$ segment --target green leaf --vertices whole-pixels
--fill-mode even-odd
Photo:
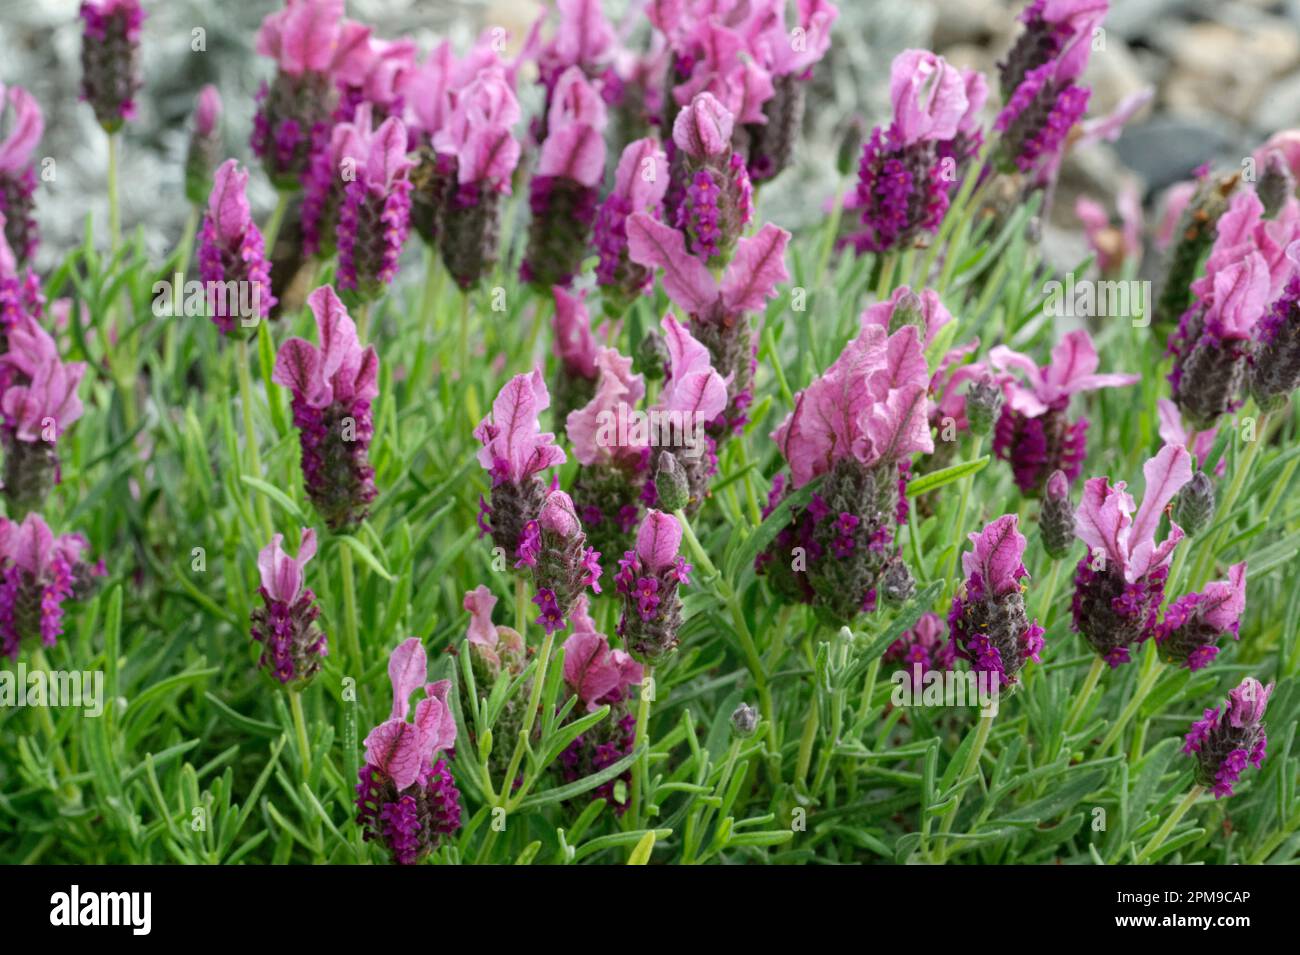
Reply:
[[[913,498],[945,486],[970,474],[979,473],[990,461],[990,455],[984,455],[977,459],[956,464],[940,470],[926,473],[909,482],[906,493],[908,498]]]

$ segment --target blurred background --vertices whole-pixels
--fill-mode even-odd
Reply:
[[[1236,166],[1272,131],[1300,125],[1300,0],[1113,0],[1105,25],[1105,49],[1094,52],[1085,79],[1094,89],[1088,116],[1100,117],[1146,86],[1154,89],[1154,100],[1140,111],[1118,140],[1072,151],[1042,235],[1048,259],[1063,268],[1079,262],[1087,251],[1074,199],[1088,195],[1113,214],[1121,191],[1136,189],[1152,219],[1160,192],[1206,161]],[[263,17],[281,4],[272,0],[149,2],[143,38],[145,79],[138,120],[125,131],[123,161],[123,226],[142,229],[152,254],[161,255],[175,244],[186,218],[182,169],[194,97],[203,83],[216,83],[224,99],[226,150],[247,163],[252,159],[247,143],[256,89],[272,72],[271,63],[253,54],[253,36]],[[791,229],[815,220],[837,187],[834,161],[843,122],[857,112],[870,126],[888,117],[887,75],[892,57],[907,46],[929,46],[959,65],[991,71],[1014,37],[1022,3],[994,0],[841,0],[831,51],[817,69],[797,164],[763,192],[763,215]],[[28,86],[44,108],[47,130],[38,154],[55,158],[56,178],[38,189],[38,213],[44,237],[37,266],[48,270],[83,233],[86,213],[105,221],[106,141],[87,107],[78,102],[80,30],[77,0],[0,0],[0,82]],[[531,0],[348,0],[348,16],[373,24],[379,37],[411,36],[427,51],[439,37],[450,36],[462,52],[484,26],[505,26],[516,47],[543,6]],[[623,0],[610,0],[610,18],[648,29]],[[263,178],[255,175],[254,205],[269,209],[273,197]],[[197,29],[207,49],[195,52]]]

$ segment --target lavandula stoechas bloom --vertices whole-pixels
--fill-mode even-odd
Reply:
[[[1239,639],[1239,622],[1246,605],[1246,563],[1242,562],[1229,567],[1227,580],[1208,582],[1201,591],[1184,595],[1171,602],[1154,634],[1161,656],[1169,662],[1182,665],[1193,671],[1209,665],[1219,653],[1218,641],[1226,634],[1231,633],[1234,639]]]
[[[673,174],[681,195],[670,195],[666,204],[666,213],[672,224],[684,235],[689,253],[708,266],[718,268],[730,262],[737,243],[753,216],[752,189],[743,157],[733,147],[732,136],[736,119],[731,112],[709,92],[697,94],[688,107],[678,114],[673,126]]]
[[[1198,429],[1207,429],[1223,414],[1233,411],[1240,401],[1256,326],[1290,275],[1291,267],[1284,250],[1300,233],[1300,204],[1292,202],[1289,214],[1276,220],[1262,220],[1263,207],[1255,193],[1246,188],[1235,195],[1217,225],[1217,235],[1205,266],[1205,274],[1191,284],[1194,299],[1168,340],[1167,353],[1173,355],[1173,368],[1169,376],[1174,400],[1189,422]]]
[[[884,663],[897,665],[911,677],[911,686],[919,689],[924,674],[932,670],[952,670],[955,655],[953,643],[945,639],[943,618],[932,612],[925,612],[914,625],[888,647],[882,657]]]
[[[961,555],[965,579],[954,597],[948,620],[956,655],[969,661],[973,671],[996,673],[1002,687],[1015,684],[1018,672],[1029,659],[1037,661],[1043,645],[1043,628],[1026,614],[1023,580],[1029,577],[1022,561],[1027,539],[1019,532],[1017,515],[1005,515],[994,520],[979,533],[969,534],[974,549]]]
[[[890,92],[895,114],[889,128],[876,127],[862,151],[856,189],[846,200],[844,208],[856,212],[864,228],[848,239],[859,253],[911,248],[926,234],[934,232],[948,207],[949,193],[957,177],[951,163],[941,161],[938,144],[954,140],[969,109],[966,81],[960,72],[934,53],[912,48],[897,55],[891,66]]]
[[[4,117],[6,106],[10,107],[8,134],[0,143],[0,215],[4,218],[3,233],[14,258],[13,271],[32,260],[39,241],[39,232],[34,215],[34,194],[37,178],[33,153],[43,134],[43,117],[35,98],[24,88],[17,86],[7,87],[0,81],[0,120]]]
[[[714,369],[727,381],[728,401],[724,414],[709,430],[719,440],[728,432],[739,432],[748,421],[747,410],[752,401],[752,384],[756,358],[755,334],[747,313],[762,311],[780,283],[789,279],[784,260],[789,233],[769,223],[736,243],[733,254],[719,281],[704,261],[687,251],[687,240],[683,233],[640,212],[627,220],[630,259],[647,267],[663,269],[662,283],[670,299],[690,316],[690,334],[708,348]]]
[[[511,192],[511,178],[520,158],[520,146],[510,129],[522,116],[511,78],[501,67],[491,67],[483,70],[459,95],[442,128],[432,136],[432,148],[436,156],[433,181],[423,189],[427,198],[442,196],[436,222],[438,242],[444,265],[462,290],[473,288],[497,261],[501,197]]]
[[[396,864],[409,865],[420,862],[461,825],[460,795],[448,764],[439,754],[455,745],[457,732],[454,716],[447,698],[450,686],[448,679],[426,684],[427,660],[420,639],[412,637],[394,649],[387,667],[395,696],[390,717],[371,731],[365,739],[366,760],[356,785],[358,817],[365,839],[381,841]],[[424,695],[415,706],[413,722],[408,720],[411,694],[422,687]]]
[[[297,189],[313,152],[326,146],[338,97],[337,78],[352,73],[368,51],[370,28],[343,18],[344,0],[287,0],[284,8],[265,17],[258,31],[255,45],[256,53],[276,60],[277,71],[272,83],[263,83],[258,91],[251,146],[276,188],[287,190]]]
[[[864,316],[861,329],[829,369],[796,396],[795,410],[773,434],[790,468],[790,482],[780,475],[773,485],[769,508],[775,508],[781,497],[820,477],[821,483],[808,506],[798,511],[756,562],[775,589],[788,599],[811,603],[838,623],[850,624],[859,613],[875,611],[882,596],[887,573],[892,581],[907,570],[894,538],[895,527],[907,518],[907,505],[903,494],[911,454],[935,450],[927,419],[928,371],[917,326],[905,324],[892,334]]]
[[[1155,536],[1166,507],[1192,476],[1190,454],[1181,446],[1167,445],[1143,466],[1146,486],[1142,502],[1134,516],[1134,502],[1122,481],[1112,486],[1104,476],[1087,480],[1076,515],[1076,534],[1089,549],[1076,567],[1072,605],[1073,627],[1112,668],[1131,660],[1130,647],[1150,637],[1154,631],[1174,549],[1184,535],[1182,529],[1171,521],[1168,537],[1157,544]]]
[[[547,136],[541,147],[537,168],[530,182],[529,205],[532,216],[527,247],[520,269],[520,279],[540,289],[569,285],[580,268],[589,243],[598,203],[598,187],[604,175],[605,146],[602,136],[607,121],[605,106],[600,94],[578,67],[569,67],[556,83],[547,119]]]
[[[522,636],[512,628],[495,625],[492,620],[492,612],[498,600],[485,585],[480,585],[465,594],[462,606],[472,615],[466,636],[471,656],[471,663],[480,692],[486,694],[502,671],[512,675],[519,675],[526,661],[526,650]]]
[[[633,300],[647,291],[654,279],[651,270],[630,258],[626,223],[630,215],[640,213],[659,219],[669,176],[666,155],[655,138],[635,140],[625,148],[617,166],[613,187],[600,205],[593,231],[593,243],[599,255],[596,277],[607,313],[621,314]]]
[[[1027,27],[1005,61],[1000,64],[1000,78],[1005,104],[993,124],[1001,137],[996,158],[1005,170],[1019,169],[1023,174],[1045,165],[1054,166],[1071,129],[1084,116],[1091,90],[1076,83],[1089,59],[1094,30],[1099,26],[1108,8],[1107,0],[1035,0],[1021,17]]]
[[[557,489],[550,492],[537,517],[524,525],[519,542],[517,568],[530,567],[537,592],[533,600],[540,612],[538,622],[548,634],[565,627],[579,597],[590,587],[594,593],[600,594],[600,553],[587,545],[587,540],[569,494]]]
[[[63,363],[60,359],[55,341],[32,318],[26,317],[8,330],[7,341],[9,351],[0,357],[0,410],[3,414],[0,437],[5,453],[3,490],[10,516],[16,518],[41,508],[53,487],[60,482],[60,463],[56,448],[59,437],[80,418],[84,408],[76,392],[88,368],[84,362]]]
[[[1291,243],[1286,253],[1296,270],[1266,316],[1258,324],[1249,373],[1249,391],[1264,412],[1280,410],[1300,384],[1300,243]]]
[[[1105,387],[1120,387],[1137,383],[1139,376],[1126,374],[1096,374],[1099,360],[1089,335],[1081,329],[1068,333],[1051,352],[1051,364],[1040,369],[1032,358],[1004,346],[997,346],[989,353],[989,364],[1001,373],[1007,399],[994,432],[993,450],[997,457],[1010,463],[1017,486],[1026,495],[1038,495],[1051,472],[1061,469],[1071,483],[1079,476],[1086,456],[1087,418],[1070,421],[1068,414],[1070,398],[1077,393]],[[1028,381],[1027,386],[1009,373],[1013,369],[1022,373]]]
[[[678,591],[680,585],[688,584],[691,567],[679,553],[683,532],[681,526],[673,515],[650,509],[639,527],[634,549],[627,551],[619,562],[619,570],[615,577],[617,591],[623,598],[623,609],[618,630],[630,653],[643,664],[654,666],[662,662],[678,646],[682,604]]]
[[[83,0],[80,9],[80,16],[84,23],[81,56],[82,74],[81,99],[91,104],[98,122],[106,132],[113,133],[126,121],[135,117],[135,96],[142,84],[140,66],[140,31],[145,15],[138,0]]]
[[[644,669],[624,649],[610,649],[606,636],[596,631],[594,623],[586,613],[586,598],[582,597],[572,619],[573,632],[564,643],[564,679],[571,693],[579,699],[574,713],[594,711],[607,704],[611,709],[608,717],[576,738],[559,756],[565,782],[573,782],[607,768],[631,753],[635,739],[635,716],[630,701],[635,698],[634,688],[642,683]],[[631,775],[629,771],[595,788],[590,798],[604,798],[620,816],[626,808],[626,794]]]
[[[105,575],[102,561],[92,566],[87,558],[88,542],[81,534],[64,534],[56,537],[38,514],[29,513],[19,525],[0,517],[0,655],[16,661],[21,641],[38,639],[43,646],[53,646],[63,633],[64,604],[69,598],[82,599],[88,594],[93,577]]]
[[[601,347],[595,356],[598,375],[595,393],[587,404],[570,412],[566,420],[566,430],[576,459],[581,466],[573,486],[575,504],[588,535],[596,549],[605,557],[607,568],[612,572],[612,560],[628,548],[628,536],[638,523],[647,473],[649,448],[643,436],[631,434],[629,428],[621,435],[617,426],[621,414],[625,421],[646,394],[644,377],[632,371],[632,361],[613,348]]]
[[[1142,255],[1143,217],[1140,196],[1131,181],[1122,188],[1116,200],[1119,222],[1115,224],[1103,205],[1090,198],[1081,196],[1076,200],[1075,211],[1084,228],[1088,244],[1094,255],[1098,270],[1105,277],[1114,278],[1119,276],[1126,263],[1140,263]]]
[[[408,77],[416,66],[417,45],[412,41],[406,39],[387,41],[369,35],[350,60],[347,70],[338,74],[339,101],[333,116],[335,122],[350,122],[354,119],[360,107],[364,105],[369,107],[376,122],[403,115]]]
[[[210,318],[225,335],[234,334],[237,323],[245,328],[255,328],[258,321],[267,317],[277,300],[272,293],[269,263],[262,234],[253,220],[246,192],[249,172],[239,169],[237,160],[229,159],[217,169],[200,233],[199,260],[201,278],[204,283]]]
[[[1058,560],[1067,556],[1074,543],[1074,508],[1071,502],[1069,481],[1063,471],[1055,470],[1046,482],[1039,519],[1040,533],[1045,552],[1052,558]]]
[[[1233,789],[1248,764],[1259,769],[1266,754],[1267,740],[1263,718],[1274,684],[1263,685],[1253,678],[1246,677],[1236,689],[1231,690],[1221,713],[1219,707],[1205,710],[1202,719],[1196,721],[1186,735],[1183,752],[1196,755],[1196,780],[1199,785],[1210,787],[1216,799],[1233,795]]]
[[[404,124],[397,118],[388,118],[371,135],[367,129],[364,144],[366,152],[357,158],[354,178],[345,184],[337,224],[338,288],[358,302],[369,302],[383,292],[395,277],[399,258],[409,232],[410,194],[412,186],[407,175],[413,164],[406,156],[407,134]]]
[[[222,103],[219,92],[213,84],[207,84],[201,89],[197,98],[193,126],[187,152],[185,167],[185,189],[188,200],[197,205],[202,204],[209,194],[210,185],[223,152],[221,127]]]
[[[553,396],[555,420],[563,426],[570,412],[587,404],[593,398],[599,371],[597,365],[598,349],[591,331],[591,319],[586,303],[586,292],[574,294],[557,285],[552,289],[554,308],[552,319],[553,347],[559,366],[551,391]]]
[[[372,403],[377,396],[378,358],[374,346],[360,347],[355,324],[331,286],[321,286],[307,298],[318,326],[319,347],[297,337],[289,339],[279,348],[271,380],[291,390],[294,421],[299,430],[302,467],[306,492],[329,529],[336,532],[347,531],[363,521],[376,494],[373,469],[368,462],[368,448],[373,434]]]
[[[538,516],[546,499],[547,489],[540,474],[567,461],[564,451],[554,443],[554,434],[541,432],[539,417],[551,402],[541,371],[535,370],[529,374],[516,375],[498,393],[491,411],[474,430],[474,437],[484,445],[478,452],[478,462],[491,476],[492,484],[488,500],[480,499],[479,525],[482,533],[490,533],[495,546],[502,548],[507,558],[518,558],[526,524]]]
[[[1155,242],[1165,253],[1165,264],[1152,318],[1157,328],[1166,329],[1178,321],[1193,303],[1192,285],[1207,253],[1216,240],[1218,222],[1228,208],[1230,198],[1241,182],[1239,173],[1217,178],[1211,175],[1207,163],[1196,180],[1177,184],[1166,191],[1164,216]]]
[[[562,78],[571,69],[576,69],[589,80],[603,77],[617,49],[617,38],[614,27],[606,16],[599,0],[556,0],[555,7],[558,19],[552,38],[536,51],[538,78],[545,92],[541,114],[534,118],[530,132],[535,142],[544,142],[551,132],[549,117]],[[540,29],[542,21],[550,15],[547,10],[540,17],[534,30]]]
[[[825,0],[797,0],[798,33],[785,25],[785,0],[770,0],[756,6],[767,15],[767,26],[750,44],[762,51],[760,59],[768,70],[773,94],[762,103],[763,122],[745,123],[748,142],[747,165],[751,180],[757,185],[774,178],[790,164],[802,124],[806,88],[812,77],[813,68],[829,49],[831,27],[838,15],[838,8]]]
[[[5,236],[6,216],[0,211],[0,351],[7,349],[7,339],[14,329],[30,321],[38,320],[43,316],[45,300],[39,276],[29,265],[22,272]],[[5,379],[0,374],[0,386]]]
[[[261,584],[259,592],[264,605],[251,611],[251,637],[263,645],[258,665],[283,685],[302,688],[315,676],[328,652],[326,635],[316,623],[320,611],[315,602],[315,595],[305,584],[304,567],[316,553],[317,542],[314,530],[303,529],[296,557],[291,557],[282,549],[283,534],[275,534],[268,545],[258,554],[258,566]]]
[[[1175,444],[1185,447],[1197,461],[1198,465],[1203,467],[1215,443],[1218,427],[1212,426],[1203,430],[1188,429],[1184,424],[1178,406],[1172,401],[1166,398],[1157,398],[1158,435],[1166,444]],[[1215,468],[1215,476],[1221,476],[1226,470],[1226,460],[1221,457]]]

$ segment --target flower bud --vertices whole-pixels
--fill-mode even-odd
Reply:
[[[731,721],[734,733],[741,738],[747,738],[753,735],[756,729],[759,718],[758,711],[742,701],[731,715]]]
[[[1276,150],[1270,152],[1264,160],[1264,166],[1257,185],[1257,194],[1264,208],[1265,218],[1274,218],[1289,198],[1295,195],[1296,182],[1282,154]]]
[[[663,337],[657,328],[652,327],[645,333],[635,351],[633,368],[638,373],[644,375],[647,380],[658,380],[664,377],[666,364],[669,360],[669,354]]]
[[[1205,529],[1213,518],[1216,509],[1215,488],[1212,480],[1206,472],[1198,471],[1191,480],[1178,494],[1174,502],[1173,519],[1183,530],[1186,536],[1191,537],[1195,536]]]
[[[687,475],[671,452],[662,451],[658,459],[658,469],[655,476],[655,488],[659,507],[670,512],[685,508],[690,499],[689,485]]]
[[[855,114],[845,122],[840,132],[840,139],[836,159],[836,170],[841,177],[847,176],[855,171],[867,130],[866,122],[861,116]]]
[[[966,393],[965,410],[971,433],[978,435],[987,435],[992,429],[994,424],[999,418],[1004,400],[1002,389],[991,376],[986,376],[970,384]]]
[[[1074,542],[1074,516],[1069,494],[1069,484],[1064,472],[1058,469],[1048,479],[1045,496],[1040,514],[1040,532],[1045,551],[1054,559],[1064,558],[1069,552]]]
[[[881,579],[880,589],[881,595],[886,603],[897,605],[903,604],[915,594],[915,581],[907,564],[900,556],[894,556],[886,566]]]
[[[923,342],[927,330],[921,298],[909,288],[897,299],[890,316],[888,330],[890,335],[908,324],[918,328]]]
[[[1196,780],[1198,784],[1212,788],[1215,799],[1233,795],[1233,787],[1248,764],[1259,768],[1265,756],[1267,741],[1262,717],[1275,684],[1263,685],[1248,676],[1238,687],[1231,691],[1222,712],[1217,708],[1204,710],[1203,718],[1195,722],[1185,737],[1183,753],[1196,755]]]

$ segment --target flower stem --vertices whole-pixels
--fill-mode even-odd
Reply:
[[[263,479],[257,436],[254,422],[251,378],[249,371],[250,356],[247,339],[241,337],[238,342],[236,360],[243,421],[245,431],[247,466],[250,474],[259,480]],[[255,505],[265,538],[268,542],[274,532],[268,500],[265,495],[260,493],[256,496]]]
[[[877,300],[886,301],[890,296],[895,272],[898,260],[898,254],[895,250],[885,253],[881,261],[876,294]]]
[[[1046,629],[1050,627],[1050,615],[1058,586],[1062,559],[1054,559],[1050,570],[1046,588],[1043,590],[1036,615],[1041,625]]]
[[[1063,725],[1062,734],[1068,734],[1073,730],[1081,717],[1087,703],[1095,690],[1105,666],[1105,661],[1101,656],[1096,655],[1082,685],[1078,692]]]
[[[352,553],[349,545],[340,542],[340,580],[343,602],[343,637],[347,653],[356,668],[359,677],[364,669],[357,629],[356,610]]]
[[[311,756],[306,727],[301,700],[300,690],[290,689],[288,693],[303,769],[304,782],[308,782],[311,774]]]
[[[1142,863],[1158,849],[1166,840],[1169,835],[1191,807],[1205,792],[1205,788],[1200,785],[1194,785],[1137,856],[1134,862]]]
[[[942,863],[948,858],[947,837],[957,816],[962,797],[962,785],[972,778],[976,773],[992,727],[993,717],[980,715],[977,719],[977,725],[974,731],[975,737],[955,786],[959,790],[953,798],[953,805],[945,814],[939,834],[942,841],[937,847],[939,854],[938,861]]]
[[[845,182],[842,178],[837,186],[832,208],[825,228],[814,281],[814,288],[820,288],[833,251],[841,220],[845,195]]]
[[[121,241],[120,208],[118,164],[118,133],[113,133],[108,135],[108,150],[107,181],[110,245],[111,252],[116,253]]]
[[[518,773],[540,707],[541,697],[554,644],[554,631],[547,630],[539,653],[528,706],[516,745],[506,772],[501,784],[501,799],[508,813],[515,807],[511,799],[514,780]],[[518,799],[522,800],[525,794],[521,793]]]
[[[653,666],[645,665],[638,700],[633,745],[633,753],[639,749],[646,737],[650,705],[650,697],[653,692]],[[646,790],[648,771],[648,752],[634,762],[629,805],[631,815],[631,830],[639,829],[643,818],[641,800]]]
[[[293,193],[286,191],[279,191],[277,195],[277,202],[266,225],[263,229],[263,242],[265,254],[269,260],[273,255],[275,243]]]
[[[1144,662],[1144,670],[1133,696],[1120,715],[1111,725],[1098,749],[1098,753],[1105,753],[1118,739],[1154,686],[1166,665],[1154,656],[1154,646]]]

